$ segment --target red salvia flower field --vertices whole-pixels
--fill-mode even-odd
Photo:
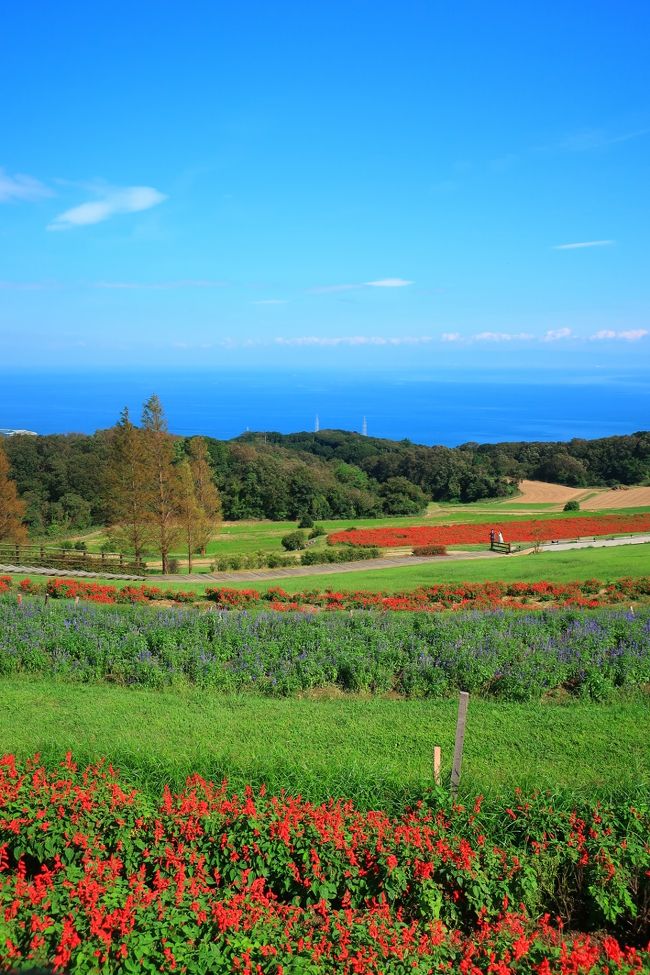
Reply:
[[[460,609],[529,609],[540,603],[588,608],[619,604],[637,600],[645,601],[650,595],[650,576],[634,578],[622,578],[612,582],[591,579],[560,583],[550,581],[463,583],[438,584],[402,592],[370,591],[363,590],[339,592],[329,589],[289,593],[280,587],[272,587],[261,593],[256,590],[225,587],[207,588],[204,593],[146,586],[125,586],[121,588],[71,579],[51,579],[45,585],[25,578],[17,584],[18,592],[30,595],[46,594],[55,599],[79,598],[91,602],[107,604],[125,603],[146,604],[163,600],[170,603],[195,603],[204,600],[217,604],[221,609],[241,609],[255,606],[283,612],[301,610],[348,610],[352,609],[431,612]],[[14,584],[11,576],[0,576],[0,594],[12,591]]]
[[[579,807],[564,807],[541,793],[485,803],[480,795],[466,807],[435,793],[398,815],[356,809],[351,801],[333,801],[320,805],[247,787],[241,796],[194,775],[178,795],[166,788],[157,805],[126,786],[107,763],[79,769],[70,755],[58,766],[44,766],[37,756],[23,764],[9,754],[0,760],[0,964],[4,969],[43,966],[56,971],[227,973],[270,975],[329,972],[347,975],[458,972],[468,975],[604,975],[647,972],[650,958],[647,948],[650,810],[621,802],[614,806],[583,801]],[[536,881],[550,875],[565,887],[560,918],[552,895]],[[579,918],[584,931],[572,930],[572,919]]]
[[[629,515],[605,515],[532,520],[519,520],[502,524],[495,522],[372,528],[348,530],[334,533],[328,536],[328,541],[334,544],[343,543],[359,546],[394,547],[438,545],[489,544],[490,530],[502,531],[505,541],[524,542],[551,541],[565,539],[582,538],[615,534],[630,534],[650,531],[650,513]]]

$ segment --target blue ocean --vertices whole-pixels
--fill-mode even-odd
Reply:
[[[137,423],[143,402],[154,392],[162,399],[171,432],[182,435],[202,434],[227,439],[249,430],[288,432],[332,428],[361,431],[365,420],[368,435],[415,442],[453,446],[470,441],[483,442],[593,438],[633,432],[650,427],[650,381],[641,373],[605,379],[587,375],[542,382],[536,373],[485,377],[481,375],[445,376],[296,372],[145,369],[128,371],[0,371],[0,428],[25,428],[39,433],[90,432],[113,425],[126,405]]]

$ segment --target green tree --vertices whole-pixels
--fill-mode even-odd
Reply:
[[[190,462],[186,459],[179,464],[177,469],[178,481],[178,491],[177,512],[179,525],[187,552],[188,564],[188,571],[192,573],[193,563],[193,554],[198,550],[203,539],[202,531],[206,520],[197,501],[194,479]]]
[[[154,395],[144,404],[142,418],[143,459],[146,466],[146,480],[148,487],[146,502],[146,511],[147,521],[151,526],[156,547],[160,554],[163,574],[169,571],[169,557],[173,546],[180,536],[179,514],[181,490],[178,469],[174,466],[175,450],[174,440],[169,434],[166,420],[162,406],[158,397]]]
[[[149,508],[152,491],[152,471],[145,458],[144,440],[142,432],[131,423],[126,407],[112,433],[110,455],[105,485],[108,510],[113,527],[113,535],[120,541],[124,540],[128,548],[133,551],[136,560],[142,560],[146,549],[151,540],[150,512]]]
[[[27,538],[27,530],[23,522],[26,506],[19,498],[15,481],[9,477],[9,463],[4,450],[0,446],[0,540],[7,540],[17,543],[24,542]]]
[[[206,554],[207,545],[213,535],[218,531],[222,521],[222,507],[220,497],[214,481],[214,474],[206,442],[203,438],[197,437],[190,440],[189,451],[189,464],[193,480],[195,496],[199,512],[199,519],[196,526],[196,539],[197,547],[202,555]]]
[[[421,513],[427,506],[427,497],[419,487],[403,477],[391,477],[380,487],[380,493],[383,498],[384,512],[390,515],[415,515]]]

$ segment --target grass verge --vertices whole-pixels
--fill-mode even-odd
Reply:
[[[448,777],[453,747],[456,701],[407,701],[341,696],[281,700],[246,696],[222,696],[203,691],[161,692],[100,686],[74,686],[53,682],[6,679],[0,682],[0,750],[24,757],[39,751],[45,760],[59,760],[71,749],[80,763],[107,756],[133,784],[150,794],[158,794],[165,782],[177,788],[193,770],[213,779],[228,778],[234,788],[265,783],[273,793],[283,789],[319,802],[331,796],[351,796],[360,807],[395,808],[431,784],[431,757],[434,744],[442,745],[444,774]],[[650,784],[650,708],[638,698],[609,704],[568,703],[508,704],[475,699],[470,702],[461,792],[493,794],[518,787],[559,789],[585,795],[632,791]]]
[[[500,581],[541,581],[569,582],[589,578],[609,581],[626,576],[650,575],[650,543],[609,548],[586,548],[573,551],[543,552],[481,560],[438,561],[401,567],[347,572],[337,572],[291,577],[269,576],[269,580],[228,582],[224,585],[235,588],[253,588],[263,592],[271,586],[280,586],[289,592],[331,589],[349,591],[364,589],[373,591],[382,590],[392,592],[440,583]],[[198,598],[208,586],[223,585],[208,578],[203,582],[176,582],[173,578],[150,576],[145,583],[150,585],[196,592]],[[119,588],[133,583],[108,578],[92,580],[101,584],[113,585]],[[11,577],[17,581],[23,578],[43,579],[47,577],[25,574],[16,574]]]

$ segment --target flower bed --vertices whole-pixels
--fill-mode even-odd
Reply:
[[[10,592],[14,587],[21,593],[32,595],[44,594],[55,599],[79,598],[91,602],[107,604],[144,604],[159,601],[189,604],[204,600],[214,603],[221,609],[236,609],[269,603],[274,610],[283,611],[299,609],[343,610],[358,609],[390,611],[429,612],[462,608],[491,609],[502,607],[512,609],[529,609],[540,603],[551,602],[556,605],[595,608],[619,603],[646,599],[650,594],[650,577],[624,578],[608,583],[593,579],[564,583],[546,581],[505,583],[501,582],[439,584],[401,592],[367,591],[337,592],[329,589],[305,591],[291,594],[279,587],[272,587],[261,593],[256,590],[225,587],[209,587],[203,593],[142,585],[118,587],[69,579],[52,579],[45,583],[24,579],[15,586],[10,575],[0,578],[0,594]]]
[[[140,606],[111,607],[54,602],[17,605],[14,600],[0,599],[0,675],[35,674],[80,682],[110,681],[130,686],[160,688],[183,684],[238,692],[249,690],[268,695],[288,695],[320,687],[336,686],[345,691],[383,694],[392,691],[408,697],[443,698],[461,689],[506,700],[535,700],[558,688],[588,700],[606,700],[621,689],[625,694],[650,684],[650,609],[643,607],[632,614],[626,610],[537,609],[528,613],[504,611],[437,613],[392,613],[379,616],[366,612],[294,612],[301,605],[276,588],[270,601],[261,601],[256,593],[254,614],[245,608],[214,612]],[[342,594],[330,593],[334,608],[341,609]],[[366,596],[348,593],[360,603]],[[394,608],[400,609],[399,597],[393,597]],[[284,613],[263,610],[285,608]]]
[[[363,813],[345,800],[317,806],[286,795],[271,796],[248,789],[240,797],[195,775],[178,796],[167,790],[155,806],[124,784],[107,763],[79,770],[70,756],[59,766],[44,767],[37,757],[21,765],[9,754],[0,760],[0,907],[3,919],[0,966],[46,966],[78,973],[152,971],[278,975],[321,972],[378,975],[448,971],[476,975],[599,975],[647,971],[650,955],[644,946],[649,918],[650,814],[647,801],[567,805],[558,797],[539,795],[456,806],[440,791],[393,818],[379,810]],[[577,921],[583,933],[571,932]]]
[[[393,547],[430,545],[489,544],[490,530],[501,531],[506,541],[527,542],[550,541],[583,537],[646,532],[650,531],[650,513],[631,515],[605,515],[534,520],[519,520],[501,524],[497,522],[451,524],[447,525],[427,525],[407,527],[391,527],[355,529],[330,534],[327,540],[333,544],[342,543],[359,546]]]

